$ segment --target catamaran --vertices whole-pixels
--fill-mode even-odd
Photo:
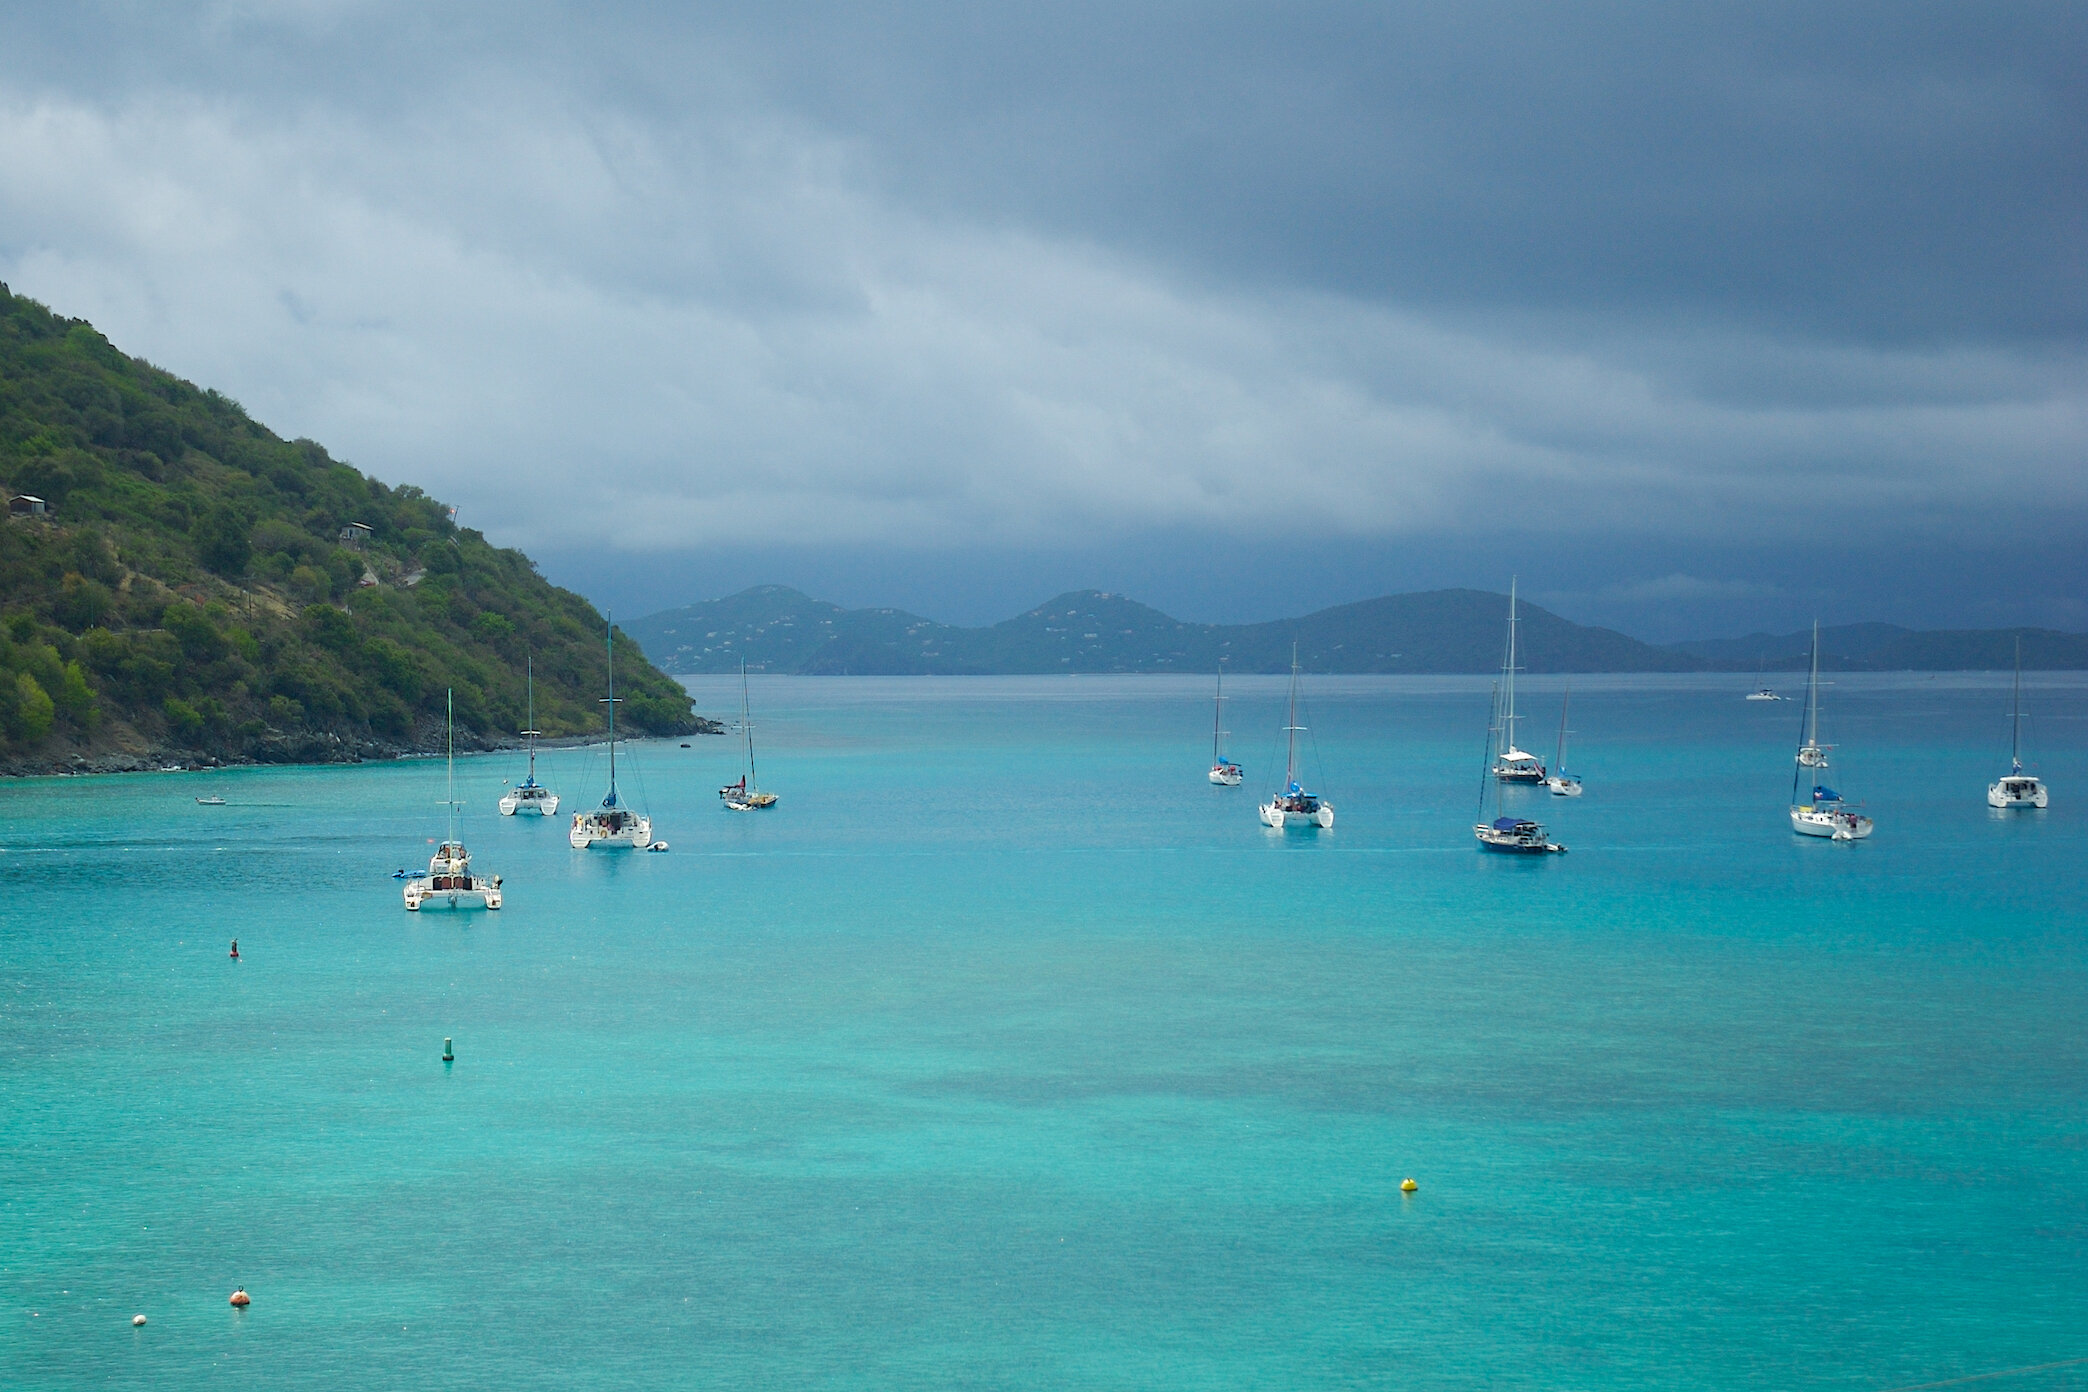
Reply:
[[[2048,790],[2036,776],[2025,773],[2020,758],[2020,709],[2021,643],[2018,635],[2016,648],[2011,747],[2011,772],[1989,786],[1987,798],[1990,807],[1998,809],[2042,809],[2048,807],[2049,797]]]
[[[1822,745],[1818,740],[1819,691],[1819,639],[1816,619],[1809,672],[1803,740],[1796,757],[1789,815],[1792,828],[1797,834],[1848,842],[1868,837],[1874,828],[1872,819],[1856,811],[1831,787],[1814,782],[1808,801],[1801,803],[1798,798],[1807,770],[1827,770],[1831,746]]]
[[[1517,669],[1517,613],[1516,580],[1512,578],[1506,645],[1501,680],[1501,716],[1498,728],[1498,749],[1491,766],[1491,775],[1500,781],[1539,784],[1546,782],[1547,771],[1540,758],[1517,747],[1515,740],[1515,724],[1519,718],[1515,706],[1515,673]]]
[[[1261,822],[1274,830],[1292,827],[1331,829],[1334,823],[1334,810],[1331,805],[1302,786],[1298,778],[1296,762],[1296,735],[1306,729],[1298,723],[1299,667],[1296,644],[1294,643],[1286,727],[1287,751],[1284,791],[1258,807]]]
[[[600,807],[574,814],[568,840],[575,849],[585,849],[596,845],[663,850],[665,843],[654,843],[650,819],[623,806],[619,797],[616,772],[617,739],[613,709],[620,699],[614,696],[613,667],[613,615],[609,622],[608,651],[608,696],[603,700],[608,712],[609,789]]]
[[[1499,778],[1495,756],[1498,747],[1500,722],[1504,707],[1501,685],[1497,682],[1493,692],[1479,800],[1479,820],[1472,829],[1481,849],[1512,854],[1545,854],[1566,852],[1566,846],[1552,841],[1543,825],[1531,819],[1508,815],[1504,806],[1503,778]],[[1490,821],[1485,817],[1489,792],[1493,799],[1495,816]]]
[[[498,805],[501,815],[512,816],[519,811],[527,811],[547,818],[556,814],[559,800],[558,795],[537,782],[534,775],[537,740],[541,732],[535,728],[533,713],[533,659],[526,659],[527,728],[519,732],[528,739],[528,772],[524,782],[513,788],[499,799]]]
[[[743,812],[767,809],[778,801],[778,795],[760,790],[756,773],[745,660],[742,658],[742,712],[740,724],[745,735],[747,769],[738,782],[719,788],[719,795],[728,810]]]
[[[1570,687],[1562,696],[1562,710],[1552,775],[1545,782],[1553,796],[1570,797],[1581,797],[1583,790],[1582,781],[1579,776],[1569,773],[1566,769],[1564,754],[1567,742],[1567,713],[1570,702]]]
[[[492,911],[502,908],[502,878],[498,876],[483,877],[473,874],[469,852],[456,835],[456,810],[461,804],[454,797],[454,703],[452,690],[448,699],[448,794],[444,805],[448,808],[448,831],[424,874],[408,876],[402,890],[406,910],[417,912],[432,903],[451,908],[479,906]]]
[[[1243,780],[1243,768],[1224,753],[1223,741],[1228,732],[1222,729],[1222,665],[1218,674],[1214,706],[1213,762],[1208,777],[1211,784],[1230,787],[1240,786]]]

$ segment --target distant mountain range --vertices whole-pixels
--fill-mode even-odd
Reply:
[[[1263,624],[1221,625],[1185,623],[1121,595],[1077,590],[989,628],[961,628],[890,608],[848,610],[783,586],[767,585],[628,622],[623,628],[664,671],[693,674],[736,671],[743,659],[754,670],[811,675],[944,675],[1214,671],[1222,660],[1230,672],[1286,672],[1295,641],[1301,664],[1318,673],[1484,673],[1500,665],[1508,596],[1462,588],[1384,597]],[[1579,625],[1537,606],[1521,606],[1522,666],[1534,672],[1646,672],[1786,670],[1804,664],[1811,633],[1653,646],[1609,629]],[[2016,630],[1921,633],[1882,623],[1823,630],[1824,665],[1840,669],[2003,669],[2011,664]],[[2088,668],[2088,636],[2024,629],[2025,665],[2034,668]]]

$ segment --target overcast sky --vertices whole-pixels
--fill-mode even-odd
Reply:
[[[418,482],[563,582],[632,615],[770,580],[963,622],[995,620],[1073,586],[1123,589],[1189,619],[1259,619],[1399,588],[1522,582],[1560,612],[1658,638],[1878,617],[1920,624],[2038,621],[2088,629],[2088,8],[2078,4],[1273,4],[543,5],[160,3],[9,6],[0,12],[0,279],[386,480]]]

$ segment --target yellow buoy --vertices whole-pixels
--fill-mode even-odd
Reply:
[[[1404,1179],[1400,1187],[1403,1193],[1410,1193],[1415,1192],[1418,1188],[1416,1181],[1410,1177]]]

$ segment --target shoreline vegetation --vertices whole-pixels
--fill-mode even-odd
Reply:
[[[584,737],[601,728],[605,620],[585,598],[547,583],[526,556],[455,524],[454,511],[411,485],[385,486],[306,440],[285,441],[249,417],[237,402],[125,355],[86,322],[64,318],[0,285],[0,478],[8,509],[0,528],[0,774],[35,774],[279,763],[348,763],[440,749],[446,691],[454,691],[459,748],[485,750],[512,745],[525,720],[524,659],[534,661],[537,723],[551,737]],[[614,636],[621,724],[637,735],[689,735],[723,728],[694,714],[690,695],[619,629]]]

